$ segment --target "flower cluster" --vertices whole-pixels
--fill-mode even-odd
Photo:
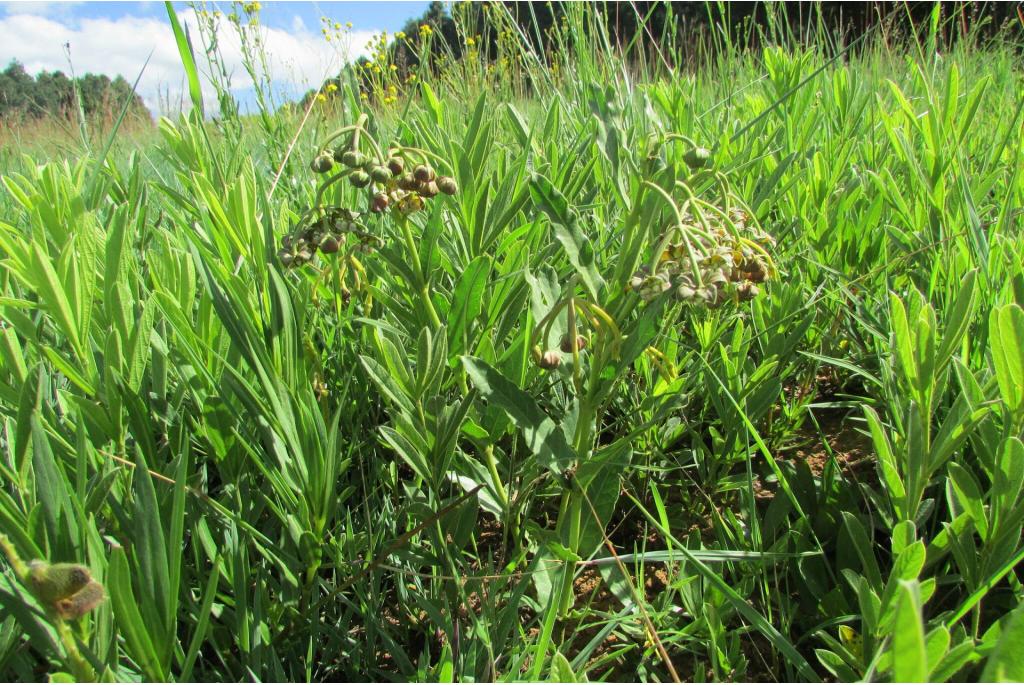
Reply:
[[[373,235],[360,220],[359,214],[343,207],[326,207],[321,210],[319,219],[309,223],[301,223],[290,233],[283,236],[278,256],[285,267],[297,267],[308,263],[319,250],[324,254],[336,254],[344,243],[350,235],[356,242],[356,250],[364,252],[370,251],[379,244],[380,239]]]
[[[458,191],[458,184],[452,177],[438,175],[421,149],[395,147],[389,149],[387,155],[367,154],[359,149],[360,135],[369,136],[358,124],[348,146],[334,150],[324,148],[311,160],[310,169],[317,174],[332,174],[320,185],[315,206],[308,211],[289,234],[283,237],[278,256],[285,267],[297,267],[308,263],[318,251],[325,254],[336,254],[346,242],[356,241],[353,249],[365,252],[374,249],[381,241],[360,221],[363,214],[380,215],[393,210],[401,219],[425,208],[429,200],[441,193],[454,196]],[[319,202],[327,188],[346,178],[354,188],[367,190],[368,206],[365,212],[337,206],[322,206]],[[375,141],[370,148],[379,150]]]
[[[659,242],[663,247],[653,271],[646,265],[634,273],[627,286],[648,302],[668,291],[679,301],[715,308],[729,301],[747,301],[757,296],[760,284],[767,280],[771,271],[771,263],[768,250],[774,246],[774,239],[755,224],[743,210],[734,209],[727,212],[710,212],[702,222],[689,215],[684,216],[682,225],[673,226],[669,234],[663,234]]]

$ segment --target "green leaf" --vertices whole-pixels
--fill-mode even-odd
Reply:
[[[1017,414],[1024,406],[1024,309],[1013,303],[993,310],[989,320],[991,351],[1001,398],[1013,414]]]
[[[533,399],[499,372],[482,360],[471,356],[463,356],[462,361],[471,380],[483,398],[501,408],[521,431],[528,447],[540,464],[559,476],[571,465],[575,457],[562,428],[543,412]]]
[[[590,240],[580,229],[578,219],[567,200],[546,177],[536,173],[531,179],[530,190],[535,202],[549,217],[556,238],[561,244],[569,260],[594,300],[599,300],[604,281],[596,267],[594,249]]]
[[[1010,616],[993,650],[990,654],[981,677],[982,682],[1024,682],[1024,630],[1024,606],[1019,606]]]
[[[172,2],[166,1],[165,6],[174,35],[181,61],[185,70],[189,86],[189,91],[193,106],[201,115],[204,111],[202,94],[198,71],[195,62],[191,45],[180,24]]]
[[[471,322],[480,314],[483,298],[491,268],[491,257],[482,255],[472,261],[465,269],[459,279],[454,292],[449,320],[449,352],[452,357],[467,351],[466,340]]]
[[[140,613],[132,588],[131,578],[126,555],[123,548],[115,547],[112,552],[107,578],[109,592],[115,617],[121,632],[126,641],[129,655],[139,664],[148,680],[155,682],[162,682],[166,680],[166,676],[163,672],[149,633]]]
[[[549,678],[549,682],[574,683],[578,682],[571,665],[564,655],[560,651],[555,650],[551,658],[551,670]]]
[[[892,639],[893,680],[897,682],[925,682],[929,674],[923,626],[920,610],[919,587],[916,581],[900,581],[897,593],[897,607]]]

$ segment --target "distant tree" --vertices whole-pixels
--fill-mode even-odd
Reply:
[[[129,102],[129,113],[150,117],[141,97],[133,91],[129,83],[123,77],[117,76],[112,82],[108,76],[88,73],[74,80],[70,79],[62,71],[40,72],[34,79],[19,61],[12,61],[0,75],[0,121],[15,118],[37,118],[45,116],[73,116],[77,108],[75,90],[76,84],[81,95],[83,111],[87,117],[100,116],[110,118],[118,115],[125,102]]]

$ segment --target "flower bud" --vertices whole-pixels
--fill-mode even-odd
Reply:
[[[379,184],[386,184],[392,177],[392,173],[386,166],[374,165],[369,173],[372,179]]]
[[[414,167],[413,175],[417,182],[424,183],[434,180],[434,171],[430,166],[422,164]]]
[[[100,604],[106,598],[103,586],[98,581],[90,581],[80,590],[71,596],[54,602],[53,607],[58,616],[65,620],[74,620],[80,618]]]
[[[371,212],[376,213],[380,213],[386,210],[389,204],[389,199],[386,193],[376,193],[371,200]]]
[[[312,171],[319,174],[323,174],[328,172],[333,168],[334,162],[332,156],[326,153],[317,156],[311,163],[310,167]]]
[[[541,360],[537,364],[541,369],[551,370],[556,368],[560,365],[562,360],[561,353],[557,350],[547,350],[542,356]]]
[[[350,183],[357,188],[362,188],[367,186],[370,182],[370,176],[365,172],[360,170],[352,173],[349,177]]]
[[[392,157],[387,160],[387,167],[393,176],[397,177],[402,175],[404,172],[404,162],[402,158],[398,157]]]
[[[329,234],[324,237],[319,246],[321,251],[326,254],[332,254],[337,253],[340,247],[340,241],[334,236]]]
[[[349,168],[354,168],[361,167],[365,162],[365,155],[356,150],[349,150],[342,155],[342,163]]]
[[[458,185],[454,178],[447,176],[442,176],[437,181],[437,186],[440,191],[448,195],[455,195],[458,191]]]
[[[428,181],[430,182],[420,184],[418,189],[420,194],[429,198],[435,197],[439,192],[438,184],[434,181]]]
[[[33,593],[43,603],[50,604],[73,595],[92,581],[91,573],[87,567],[78,564],[66,563],[49,564],[44,561],[37,561],[29,563],[28,583]]]
[[[572,353],[572,341],[570,335],[565,333],[560,340],[560,347],[561,351],[567,354]],[[582,335],[576,335],[576,341],[577,351],[582,351],[587,347],[588,339]]]
[[[711,160],[711,151],[702,147],[693,147],[684,154],[684,161],[690,168],[695,170],[705,167]]]
[[[414,177],[410,174],[404,174],[399,177],[397,184],[398,188],[405,191],[412,191],[416,189],[417,183]]]

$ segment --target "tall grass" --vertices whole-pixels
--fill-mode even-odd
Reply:
[[[117,146],[102,164],[91,154],[5,156],[0,221],[0,533],[7,565],[0,577],[0,674],[10,679],[148,680],[529,679],[899,680],[1020,679],[1022,525],[1024,521],[1024,285],[1021,72],[1009,37],[942,44],[939,19],[918,38],[880,31],[841,55],[843,41],[821,34],[807,44],[780,28],[763,33],[758,49],[664,42],[612,47],[592,6],[580,4],[553,33],[551,60],[508,32],[508,67],[491,70],[481,60],[426,66],[394,104],[363,104],[354,79],[308,115],[264,110],[256,123],[230,114],[213,123],[188,114],[159,122],[155,140],[132,150]],[[332,131],[358,124],[364,139],[420,151],[459,186],[405,219],[393,212],[363,217],[377,249],[318,254],[302,267],[284,268],[278,249],[319,207],[364,208],[367,193],[341,181],[322,190],[308,164]],[[665,232],[687,210],[738,230],[714,208],[744,210],[743,224],[766,231],[773,273],[756,297],[715,308],[680,303],[669,293],[645,302],[629,285],[642,264],[660,268]],[[92,607],[52,568],[31,561],[80,563],[107,599]],[[494,9],[487,30],[510,32],[512,20]],[[556,351],[559,364],[535,363],[533,344]],[[707,168],[690,167],[695,145],[711,151]],[[694,218],[680,236],[697,241],[702,225]]]

